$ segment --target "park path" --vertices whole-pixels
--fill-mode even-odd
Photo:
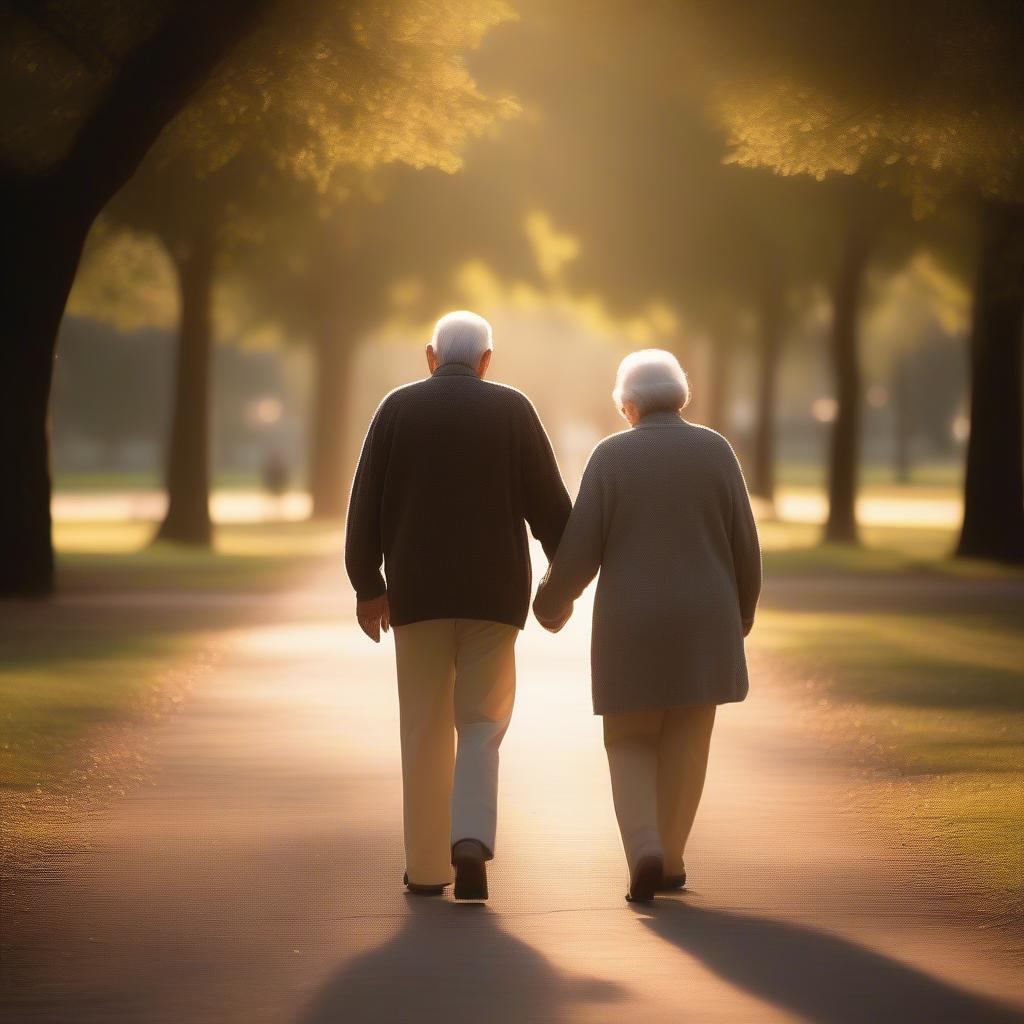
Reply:
[[[687,859],[691,891],[638,909],[623,903],[624,877],[597,721],[590,713],[587,674],[588,607],[555,639],[531,625],[520,640],[518,706],[503,752],[502,806],[491,901],[485,906],[409,897],[403,892],[396,701],[390,642],[373,647],[349,622],[350,594],[326,577],[262,607],[258,622],[222,633],[216,666],[196,684],[182,713],[159,724],[151,738],[152,780],[79,825],[72,852],[29,873],[5,901],[0,937],[5,958],[0,1016],[6,1022],[173,1024],[357,1024],[364,1021],[526,1024],[547,1021],[742,1022],[812,1021],[827,1024],[1024,1020],[1013,938],[971,916],[970,876],[879,823],[877,783],[827,739],[753,641],[750,700],[721,710],[706,793]]]

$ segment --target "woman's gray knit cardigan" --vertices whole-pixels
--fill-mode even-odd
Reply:
[[[594,607],[592,642],[592,682],[595,714],[741,701],[749,690],[743,639],[752,624],[761,584],[761,559],[758,537],[743,476],[730,444],[716,431],[687,422],[673,411],[658,411],[643,417],[633,429],[608,437],[595,448],[585,471],[578,498],[554,559],[535,600],[534,611],[543,619],[556,619],[600,571]]]

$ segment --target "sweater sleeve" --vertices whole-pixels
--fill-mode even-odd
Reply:
[[[560,474],[548,436],[532,404],[525,402],[525,412],[523,474],[524,514],[533,535],[541,544],[548,558],[552,559],[557,549],[571,511],[571,502]]]
[[[549,620],[561,618],[599,571],[604,547],[604,486],[600,469],[593,454],[584,473],[578,496],[556,554],[539,588],[534,604],[534,611],[538,618]]]
[[[762,582],[762,565],[759,539],[747,489],[740,465],[732,454],[732,519],[730,537],[733,561],[742,621],[745,634],[752,627]]]
[[[386,593],[386,584],[381,569],[383,554],[381,526],[381,507],[388,456],[388,440],[384,422],[385,405],[383,403],[374,416],[363,444],[352,487],[347,520],[345,543],[345,563],[348,576],[359,601],[369,600]]]

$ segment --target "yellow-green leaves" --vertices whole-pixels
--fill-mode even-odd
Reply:
[[[249,39],[193,105],[169,128],[164,145],[169,160],[185,151],[192,155],[198,177],[220,168],[245,146],[259,146],[276,167],[310,182],[322,193],[330,191],[340,168],[355,166],[364,169],[395,162],[454,171],[460,167],[462,145],[497,119],[513,115],[518,108],[509,98],[484,96],[463,63],[463,53],[476,47],[487,30],[514,16],[505,0],[396,0],[390,3],[309,3],[297,18],[294,5],[285,5]]]

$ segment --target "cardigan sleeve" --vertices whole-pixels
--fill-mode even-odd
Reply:
[[[524,404],[525,416],[522,471],[524,514],[533,535],[541,544],[549,560],[554,557],[571,511],[571,502],[560,474],[548,436],[533,406],[527,400]]]
[[[591,456],[583,476],[578,496],[556,554],[539,588],[533,607],[538,618],[548,621],[562,618],[600,569],[604,544],[604,484],[597,454]]]
[[[346,570],[358,601],[370,600],[385,593],[387,588],[381,569],[383,554],[381,523],[382,500],[388,457],[388,440],[385,425],[385,403],[381,404],[373,418],[363,444],[352,487],[347,520],[345,543],[345,560]]]
[[[762,582],[762,565],[759,539],[747,489],[740,465],[732,454],[732,517],[730,540],[742,621],[745,635],[752,627]]]

